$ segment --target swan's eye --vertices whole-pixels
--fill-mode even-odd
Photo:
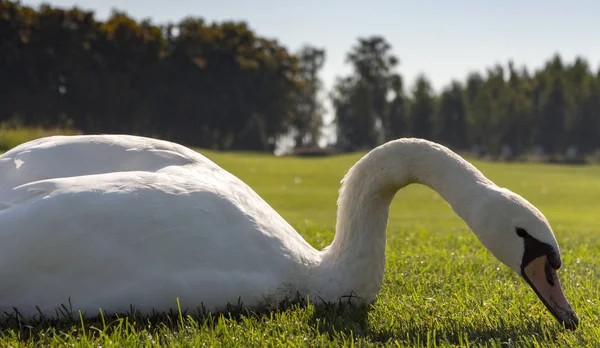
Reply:
[[[558,270],[561,266],[561,261],[557,254],[554,250],[551,250],[551,252],[547,253],[548,263],[548,265],[552,267],[554,270]]]
[[[516,232],[518,236],[524,238],[522,237],[528,236],[528,234],[526,230],[522,228],[518,227],[516,227]]]

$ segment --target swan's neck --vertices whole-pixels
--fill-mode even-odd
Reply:
[[[331,292],[340,291],[354,291],[356,295],[371,300],[375,297],[382,283],[385,261],[386,227],[391,203],[396,192],[403,187],[412,183],[418,183],[428,186],[442,196],[459,216],[468,223],[478,204],[478,199],[486,188],[494,184],[484,177],[482,173],[462,158],[442,146],[427,141],[415,139],[401,139],[378,147],[365,156],[352,167],[343,181],[338,201],[338,209],[336,233],[333,243],[323,251],[322,267],[328,270],[329,283],[322,285]]]

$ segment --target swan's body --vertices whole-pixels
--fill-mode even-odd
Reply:
[[[538,210],[516,194],[498,187],[462,158],[440,145],[419,139],[403,139],[382,145],[361,159],[345,177],[340,193],[336,232],[332,245],[321,251],[315,250],[278,214],[247,185],[200,154],[177,144],[146,138],[119,135],[47,137],[23,144],[0,156],[0,311],[11,311],[15,307],[25,316],[43,313],[51,316],[62,303],[87,313],[128,311],[131,305],[142,312],[163,311],[176,308],[178,298],[182,308],[193,309],[202,304],[209,310],[220,309],[241,299],[245,306],[258,307],[298,295],[332,302],[351,294],[367,301],[375,300],[382,282],[385,260],[385,232],[391,200],[399,189],[413,182],[425,184],[438,192],[468,224],[478,237],[500,260],[526,278],[558,320],[574,323],[576,318],[559,288],[540,289],[539,272],[530,273],[526,256],[542,266],[550,263],[554,269],[561,265],[558,245],[546,220]],[[526,238],[515,233],[515,226],[527,230]]]

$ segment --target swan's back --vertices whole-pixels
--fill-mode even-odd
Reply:
[[[90,135],[86,136],[56,136],[39,139],[19,145],[0,156],[0,201],[13,188],[24,184],[46,179],[128,171],[142,171],[155,172],[168,166],[180,166],[197,163],[206,166],[217,167],[214,163],[198,153],[180,145],[155,139],[126,135]]]

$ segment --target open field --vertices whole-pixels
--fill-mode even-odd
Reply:
[[[12,127],[8,127],[1,123],[0,124],[0,154],[22,143],[39,138],[56,135],[72,135],[81,134],[81,132],[74,130],[63,128],[57,128],[51,129],[40,127],[20,127],[16,128]]]
[[[84,322],[85,330],[81,330],[82,322],[40,323],[29,326],[13,322],[3,324],[0,346],[30,346],[33,341],[50,346],[154,346],[162,343],[172,346],[325,346],[385,344],[395,346],[427,345],[550,346],[595,346],[600,344],[600,218],[600,166],[570,166],[473,162],[492,180],[524,196],[544,212],[552,224],[562,251],[563,265],[559,273],[565,292],[581,321],[579,329],[573,332],[563,330],[525,283],[491,255],[436,193],[425,187],[413,185],[399,192],[393,204],[388,229],[387,265],[383,288],[378,300],[369,310],[339,306],[292,308],[285,311],[259,315],[235,313],[231,315],[191,318],[175,315],[168,318],[144,318],[109,319]],[[277,158],[262,155],[204,152],[211,159],[249,184],[305,237],[317,249],[331,243],[334,232],[337,192],[341,178],[361,154],[355,154],[325,158]]]

